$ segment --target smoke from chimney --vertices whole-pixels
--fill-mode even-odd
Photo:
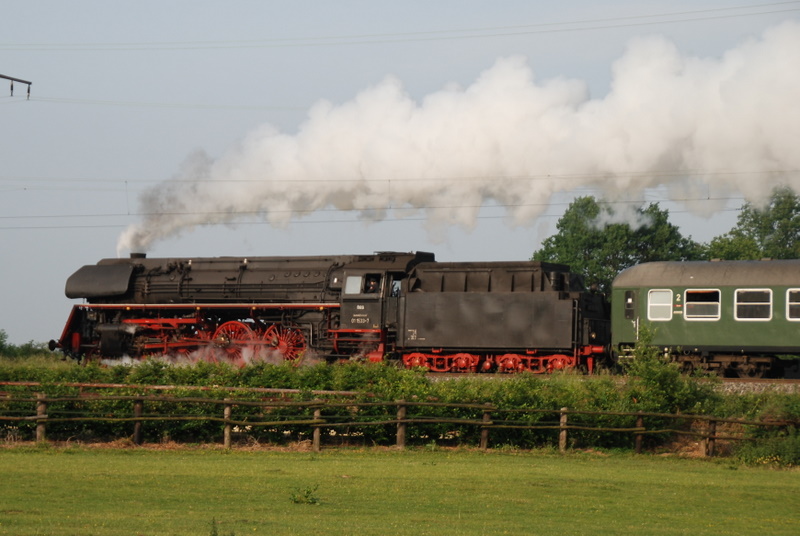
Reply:
[[[750,200],[764,199],[778,183],[800,189],[800,23],[788,22],[767,30],[761,38],[749,40],[716,59],[681,56],[675,45],[660,36],[632,40],[623,56],[614,63],[611,89],[605,98],[591,99],[585,82],[562,78],[538,81],[524,57],[501,58],[466,88],[448,87],[415,102],[396,79],[389,77],[338,107],[324,100],[313,106],[296,134],[288,135],[266,125],[248,134],[237,146],[216,160],[201,152],[190,156],[176,175],[144,192],[139,200],[144,220],[127,228],[119,238],[118,251],[146,251],[154,242],[207,224],[230,223],[258,218],[280,227],[303,215],[325,208],[353,211],[372,221],[424,211],[429,224],[473,226],[480,206],[492,200],[506,206],[512,224],[525,224],[541,214],[554,193],[582,188],[599,189],[606,199],[635,198],[648,188],[664,185],[677,197],[695,196],[713,186],[716,192],[738,192]]]

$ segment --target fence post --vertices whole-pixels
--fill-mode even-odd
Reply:
[[[319,453],[321,449],[321,427],[318,425],[316,425],[313,430],[312,439],[312,452]],[[313,417],[314,420],[317,421],[321,420],[321,409],[319,407],[314,410]]]
[[[642,433],[637,433],[635,437],[635,452],[640,455],[642,451],[643,435]],[[636,421],[636,428],[644,428],[643,418],[641,409],[638,413]]]
[[[136,445],[141,445],[142,441],[141,435],[142,423],[141,418],[143,414],[143,400],[139,399],[135,399],[133,406],[133,413],[136,420],[134,421],[133,442]]]
[[[44,442],[46,439],[46,427],[45,420],[47,417],[47,410],[46,393],[37,393],[36,396],[37,400],[36,409],[37,414],[36,437],[36,443]]]
[[[396,446],[401,449],[405,448],[406,440],[406,430],[407,424],[403,421],[406,419],[407,409],[403,400],[397,402],[398,406],[397,413],[397,423]]]
[[[567,429],[568,417],[567,413],[568,409],[566,406],[561,408],[559,427],[560,430],[559,435],[559,448],[560,452],[565,452],[567,447]]]
[[[707,433],[706,442],[705,455],[708,457],[713,457],[715,452],[716,426],[717,422],[711,419],[708,423],[708,429]]]
[[[232,413],[232,406],[229,398],[225,398],[224,401],[225,403],[223,411],[223,416],[225,424],[223,436],[224,448],[229,449],[231,448],[232,441],[231,439],[232,427],[230,421]]]
[[[492,405],[488,403],[484,405],[487,407],[484,411],[482,420],[483,424],[481,429],[480,448],[484,450],[488,448],[489,432],[488,423],[492,422],[490,413]]]

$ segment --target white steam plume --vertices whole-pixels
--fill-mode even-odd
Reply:
[[[480,206],[490,200],[506,205],[512,224],[525,224],[540,214],[554,193],[584,187],[599,188],[607,198],[636,197],[645,189],[666,184],[675,195],[706,193],[708,185],[725,192],[738,192],[752,200],[764,199],[777,184],[800,188],[800,23],[787,22],[766,31],[761,39],[747,41],[716,60],[681,56],[674,45],[661,37],[637,38],[613,67],[613,82],[608,96],[591,100],[585,82],[560,78],[537,83],[524,57],[501,58],[467,88],[448,87],[415,102],[396,79],[388,78],[338,107],[324,100],[315,105],[296,135],[286,135],[267,125],[252,132],[237,147],[215,161],[202,154],[191,156],[176,176],[146,191],[140,199],[144,220],[128,228],[119,238],[118,251],[145,251],[155,241],[204,224],[231,223],[257,217],[279,226],[301,215],[325,208],[356,211],[366,219],[381,220],[391,211],[400,216],[414,210],[425,210],[429,224],[473,226]]]

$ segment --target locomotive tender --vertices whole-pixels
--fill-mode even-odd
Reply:
[[[612,324],[614,352],[621,357],[629,353],[638,339],[640,327],[646,323],[650,329],[653,344],[688,371],[699,369],[723,375],[744,377],[781,376],[785,367],[797,367],[796,359],[800,352],[800,260],[653,262],[634,266],[620,273],[612,284]]]
[[[74,306],[60,338],[50,345],[77,359],[114,359],[165,355],[242,364],[260,360],[296,360],[304,356],[332,361],[345,359],[398,360],[408,367],[424,367],[437,372],[518,371],[547,372],[558,369],[579,367],[590,372],[607,356],[611,340],[608,304],[602,295],[585,291],[581,280],[564,265],[534,261],[438,263],[432,253],[379,252],[371,255],[288,257],[150,259],[138,253],[127,259],[105,259],[77,270],[66,282],[66,297],[86,300]]]

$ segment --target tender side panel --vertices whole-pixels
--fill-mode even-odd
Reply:
[[[568,349],[572,347],[573,322],[573,300],[558,300],[556,293],[522,293],[512,292],[490,293],[431,293],[419,292],[407,295],[402,343],[405,348],[493,349],[497,347],[523,349]]]

